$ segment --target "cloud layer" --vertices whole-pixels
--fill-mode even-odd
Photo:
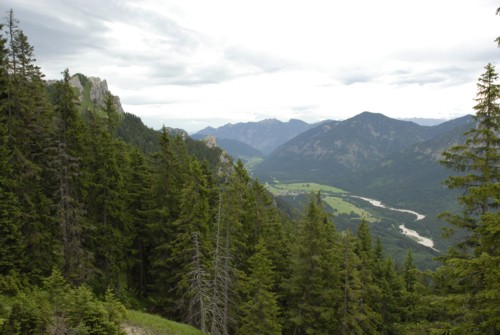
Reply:
[[[113,93],[119,95],[126,111],[139,115],[151,126],[158,128],[163,124],[192,131],[211,125],[216,126],[229,122],[252,121],[273,117],[284,120],[298,118],[311,122],[323,119],[343,119],[367,110],[395,117],[429,117],[450,118],[472,112],[476,80],[488,62],[496,63],[500,51],[493,45],[500,17],[495,16],[497,1],[489,0],[423,0],[418,3],[392,0],[342,2],[293,0],[255,1],[223,0],[206,1],[184,0],[133,0],[119,1],[47,0],[40,2],[25,0],[7,0],[2,2],[4,11],[12,8],[35,50],[39,65],[49,78],[58,78],[64,69],[106,79]]]

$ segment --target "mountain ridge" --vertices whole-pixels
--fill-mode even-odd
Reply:
[[[326,122],[317,127],[307,130],[279,147],[258,166],[254,172],[260,176],[264,171],[269,175],[275,175],[278,179],[286,176],[288,170],[288,177],[301,175],[305,179],[327,180],[334,182],[367,164],[371,164],[388,155],[409,146],[432,138],[448,129],[445,125],[438,128],[422,126],[412,122],[393,119],[379,113],[364,112],[346,120]]]
[[[224,139],[237,140],[253,147],[266,155],[269,154],[282,144],[306,130],[314,127],[314,124],[309,124],[303,121],[296,119],[291,119],[285,122],[273,118],[255,122],[251,122],[231,124],[227,124],[218,128],[207,127],[192,135],[193,138],[198,139],[208,136],[214,136],[219,139]]]

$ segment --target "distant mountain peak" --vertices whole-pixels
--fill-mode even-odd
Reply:
[[[299,120],[291,120],[286,123],[275,118],[270,118],[261,121],[231,124],[227,124],[219,128],[215,128],[208,127],[193,135],[196,137],[203,137],[207,135],[213,135],[220,139],[230,139],[242,142],[257,149],[263,153],[268,154],[282,144],[314,126]]]

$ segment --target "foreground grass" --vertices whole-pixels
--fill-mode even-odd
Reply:
[[[201,331],[193,327],[183,324],[171,321],[158,316],[128,309],[125,323],[125,327],[129,335],[143,335],[204,335]]]

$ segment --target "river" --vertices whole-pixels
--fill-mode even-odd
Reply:
[[[432,239],[425,237],[421,236],[417,231],[410,229],[406,228],[404,224],[399,225],[402,234],[411,238],[420,244],[436,251],[438,250],[434,248],[434,243]],[[384,205],[381,201],[364,197],[356,196],[352,196],[350,197],[361,199],[368,202],[373,206],[382,208],[394,211],[407,213],[415,215],[416,217],[415,221],[423,220],[426,216],[411,210],[394,208],[389,206]]]

